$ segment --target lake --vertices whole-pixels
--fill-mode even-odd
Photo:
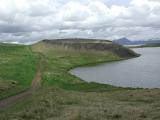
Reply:
[[[77,76],[82,79],[88,82],[94,82],[108,84],[121,87],[143,88],[160,88],[160,48],[156,47],[158,48],[140,48],[132,49],[136,52],[141,54],[141,56],[136,58],[132,58],[132,59],[115,62],[99,64],[100,65],[82,67],[76,68],[71,70],[70,73]]]

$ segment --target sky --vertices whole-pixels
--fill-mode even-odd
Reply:
[[[140,40],[155,39],[160,38],[160,0],[0,0],[0,41],[3,42],[26,43],[31,43],[39,40],[46,39],[69,38],[94,38],[114,40],[122,37],[126,37],[132,40]]]

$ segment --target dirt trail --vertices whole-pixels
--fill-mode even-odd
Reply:
[[[32,95],[33,92],[39,87],[40,87],[41,71],[42,73],[43,68],[44,60],[42,56],[41,55],[41,59],[39,64],[38,69],[35,75],[33,80],[32,81],[31,88],[28,90],[22,93],[12,96],[2,100],[0,100],[0,109],[4,108],[10,105],[12,105],[25,98],[31,95]]]

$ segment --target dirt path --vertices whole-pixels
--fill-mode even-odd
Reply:
[[[41,59],[39,64],[38,69],[35,75],[33,80],[32,81],[31,88],[28,90],[22,93],[12,96],[2,100],[0,100],[0,109],[4,108],[10,105],[14,104],[23,99],[31,95],[32,95],[33,92],[39,87],[40,87],[41,71],[42,73],[43,68],[44,60],[42,56],[41,55]]]

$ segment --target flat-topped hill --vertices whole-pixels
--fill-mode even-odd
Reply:
[[[77,38],[73,39],[73,38],[71,39],[62,39],[46,40],[42,40],[42,42],[46,44],[59,45],[63,46],[66,49],[83,50],[101,51],[105,52],[106,51],[112,52],[116,54],[121,57],[135,57],[139,55],[137,54],[131,50],[125,47],[124,47],[121,45],[114,43],[111,41],[107,40],[91,39],[83,39]]]
[[[42,41],[47,42],[61,43],[112,43],[112,42],[108,40],[96,39],[89,39],[85,38],[87,39],[83,38],[68,38],[64,39],[46,39]]]

